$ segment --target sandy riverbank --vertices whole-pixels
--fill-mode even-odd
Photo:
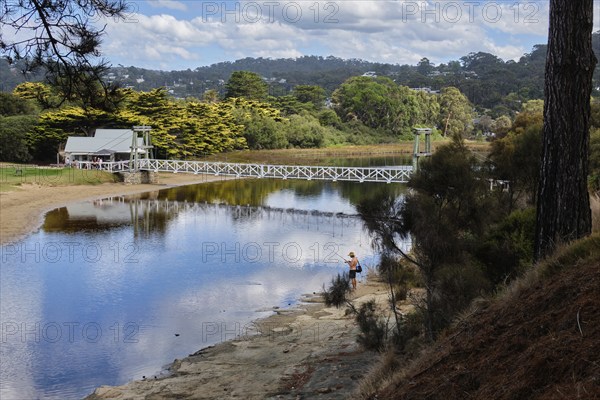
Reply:
[[[38,230],[43,221],[44,214],[53,209],[74,202],[98,199],[106,197],[153,191],[175,186],[180,186],[222,180],[231,178],[208,175],[176,174],[161,175],[159,184],[148,184],[128,185],[121,183],[109,183],[97,185],[80,185],[52,186],[32,184],[25,184],[12,191],[0,192],[0,245],[19,240],[33,231]]]
[[[166,377],[151,377],[116,387],[104,386],[97,389],[87,400],[110,399],[151,399],[174,398],[212,399],[234,398],[253,399],[295,399],[314,398],[335,399],[346,398],[352,394],[358,384],[358,380],[379,357],[376,353],[363,350],[357,343],[358,327],[352,315],[346,315],[346,307],[339,308],[327,307],[321,302],[321,296],[306,297],[307,302],[289,310],[276,310],[274,315],[255,322],[255,334],[224,342],[197,352],[181,360],[175,360],[170,369],[171,375]],[[385,286],[374,277],[370,277],[352,296],[354,305],[358,307],[363,302],[374,299],[384,307],[388,298]]]

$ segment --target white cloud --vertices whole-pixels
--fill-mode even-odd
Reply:
[[[289,58],[307,54],[326,55],[402,64],[414,64],[424,56],[437,63],[457,59],[471,52],[482,51],[491,52],[503,59],[517,59],[537,43],[544,43],[547,30],[547,7],[543,2],[536,8],[527,9],[528,5],[515,2],[445,2],[427,1],[350,1],[320,3],[316,2],[249,2],[227,3],[225,15],[221,3],[210,3],[213,8],[188,6],[188,13],[146,15],[139,13],[137,24],[110,23],[104,53],[113,62],[150,68],[183,69],[241,57]],[[157,0],[152,4],[160,5],[164,0]],[[463,4],[476,4],[466,9]]]

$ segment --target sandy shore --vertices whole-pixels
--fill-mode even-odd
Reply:
[[[14,191],[6,192],[0,192],[0,245],[19,240],[40,227],[45,213],[53,209],[70,203],[113,196],[153,191],[169,187],[228,179],[230,178],[207,175],[177,174],[166,174],[160,176],[160,184],[148,184],[128,185],[121,183],[111,183],[96,185],[47,186],[32,184],[24,184]]]
[[[235,398],[252,399],[305,399],[312,398],[335,399],[346,398],[352,394],[358,385],[358,380],[378,358],[377,354],[361,348],[356,339],[359,329],[352,315],[346,315],[346,307],[339,308],[327,307],[321,302],[321,297],[317,295],[304,298],[307,302],[288,310],[276,310],[274,315],[255,322],[255,334],[246,336],[201,350],[181,360],[175,360],[170,368],[171,375],[164,377],[151,377],[116,387],[104,386],[96,389],[86,400],[111,399],[152,399],[175,398],[211,399]],[[357,307],[363,302],[374,299],[384,308],[388,298],[385,286],[374,277],[370,277],[365,284],[361,284],[352,296],[353,304]]]

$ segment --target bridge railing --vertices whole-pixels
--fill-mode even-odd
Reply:
[[[412,166],[368,167],[338,167],[316,166],[276,165],[216,162],[147,159],[139,159],[135,169],[159,172],[186,173],[244,177],[291,179],[341,181],[372,182],[407,182],[413,170]],[[121,161],[117,162],[104,162],[100,163],[80,162],[78,167],[88,169],[97,169],[112,172],[131,171],[130,161]]]
[[[81,169],[93,169],[105,171],[110,172],[116,172],[129,171],[130,169],[129,161],[107,162],[79,161],[73,164],[73,165]]]

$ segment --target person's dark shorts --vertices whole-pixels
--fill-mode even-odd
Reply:
[[[354,270],[350,270],[349,273],[349,278],[351,279],[355,279],[356,277],[356,271]]]

